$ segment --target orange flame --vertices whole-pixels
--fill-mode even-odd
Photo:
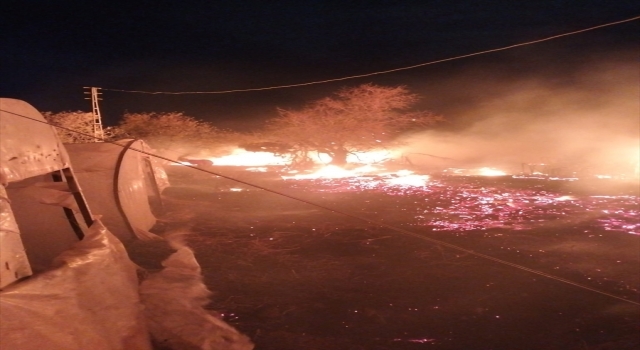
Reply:
[[[209,158],[215,165],[238,166],[251,166],[255,167],[262,166],[287,165],[291,162],[291,158],[287,156],[280,156],[270,152],[252,152],[239,148],[235,148],[230,154],[220,157],[213,157]],[[395,152],[384,150],[376,150],[367,152],[355,152],[348,155],[347,162],[351,164],[371,164],[383,162],[393,158]],[[317,164],[327,164],[331,161],[331,157],[326,154],[321,153],[315,154],[310,158]]]
[[[418,175],[408,170],[402,170],[394,172],[386,172],[371,165],[367,165],[351,170],[344,169],[334,165],[329,165],[322,168],[313,173],[307,174],[300,174],[281,177],[286,180],[320,179],[353,178],[360,182],[383,182],[389,185],[404,186],[425,186],[429,178],[427,175]],[[364,176],[362,175],[377,175],[377,177]]]
[[[285,165],[290,163],[290,158],[288,157],[275,155],[274,153],[268,152],[251,152],[238,148],[233,150],[231,154],[220,157],[213,157],[209,158],[213,163],[215,165],[238,166],[250,166],[255,167],[273,165]]]

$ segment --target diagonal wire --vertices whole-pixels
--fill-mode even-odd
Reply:
[[[149,94],[169,94],[173,95],[194,94],[223,94],[241,92],[259,91],[289,88],[327,83],[385,74],[412,69],[444,62],[491,53],[534,44],[581,33],[602,28],[638,20],[640,16],[630,18],[608,23],[544,38],[497,48],[452,57],[409,66],[358,75],[354,75],[338,78],[294,84],[273,86],[269,87],[240,89],[215,91],[198,91],[176,92],[157,91],[155,92],[149,91],[131,90],[102,88],[102,90],[107,91]]]
[[[374,225],[387,228],[393,231],[438,245],[470,254],[471,255],[528,272],[606,296],[640,306],[640,302],[604,291],[567,279],[514,263],[471,250],[463,247],[432,238],[379,221],[369,219],[364,217],[339,210],[301,198],[268,188],[235,178],[212,171],[185,164],[177,160],[162,156],[143,150],[130,147],[129,149],[143,154],[177,164],[181,164],[187,167],[213,175],[227,179],[304,203],[338,214],[367,222]],[[53,124],[16,113],[0,109],[0,111],[65,130],[93,138],[122,147],[124,146],[114,141],[107,141],[86,133],[81,132],[62,126]]]

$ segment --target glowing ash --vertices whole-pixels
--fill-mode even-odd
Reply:
[[[215,165],[238,166],[250,166],[255,167],[271,165],[285,165],[290,163],[290,157],[280,156],[270,152],[251,152],[238,148],[233,150],[231,154],[220,157],[213,157],[209,158],[213,163]]]
[[[430,179],[402,171],[395,173],[335,178],[308,178],[292,183],[293,187],[312,192],[360,192],[366,195],[376,196],[382,194],[394,197],[391,201],[396,209],[390,220],[398,219],[403,220],[403,224],[429,227],[434,231],[453,232],[457,234],[466,231],[484,231],[497,228],[516,230],[528,230],[547,226],[570,225],[596,226],[608,231],[623,232],[636,235],[640,235],[640,198],[634,195],[590,196],[568,195],[543,189],[547,186],[553,187],[551,182],[547,180],[509,177],[510,183],[500,183],[480,177],[468,177],[464,176]],[[361,211],[366,212],[366,202]]]
[[[298,174],[287,176],[282,176],[283,179],[288,180],[332,179],[340,179],[349,178],[348,181],[357,187],[360,186],[369,188],[377,186],[382,184],[394,186],[425,186],[429,177],[426,175],[418,175],[409,170],[402,170],[394,172],[390,172],[375,167],[371,165],[367,165],[350,170],[332,165],[321,168],[315,172],[307,174]]]
[[[290,176],[282,176],[283,179],[294,179],[298,180],[305,179],[330,178],[340,178],[360,176],[367,173],[371,173],[377,170],[377,169],[369,165],[349,170],[333,165],[328,165],[312,173],[306,174],[298,174]]]
[[[487,167],[482,167],[480,168],[473,168],[469,169],[459,168],[452,168],[446,169],[442,172],[448,175],[459,176],[503,176],[508,175],[505,171],[499,170],[495,168]]]

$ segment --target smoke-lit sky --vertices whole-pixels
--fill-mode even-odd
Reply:
[[[533,1],[399,1],[379,2],[355,1],[82,1],[8,1],[4,1],[0,13],[0,96],[23,99],[43,111],[90,110],[89,101],[83,100],[83,86],[146,91],[212,91],[254,88],[310,82],[397,68],[534,40],[640,15],[640,3],[631,0]],[[115,124],[124,111],[183,111],[221,126],[245,129],[258,128],[265,119],[275,115],[276,107],[295,108],[309,101],[327,96],[341,87],[367,83],[406,86],[423,97],[420,107],[443,115],[451,121],[447,126],[456,129],[490,117],[535,127],[540,122],[560,118],[563,102],[571,103],[571,112],[590,103],[598,110],[615,110],[610,102],[625,104],[630,92],[637,94],[637,39],[639,20],[519,48],[383,75],[324,84],[278,90],[214,95],[150,95],[105,91],[101,107],[106,124]],[[478,124],[473,128],[486,128],[488,124]]]
[[[547,77],[500,77],[486,81],[479,80],[472,82],[467,80],[472,71],[453,78],[448,83],[457,86],[465,85],[468,89],[479,89],[491,91],[482,98],[472,101],[457,109],[458,127],[451,130],[433,130],[406,136],[404,152],[417,154],[409,155],[415,163],[433,163],[435,158],[418,154],[424,153],[452,159],[438,163],[450,165],[503,166],[514,172],[522,163],[547,164],[547,169],[538,168],[533,170],[541,171],[555,168],[565,175],[573,171],[637,175],[640,158],[640,94],[639,71],[636,51],[618,52],[617,57],[604,60],[594,57],[562,79],[554,79]]]

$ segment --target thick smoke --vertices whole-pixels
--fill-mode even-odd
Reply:
[[[637,177],[640,142],[640,123],[638,69],[637,63],[627,60],[593,63],[570,74],[570,78],[556,79],[551,75],[544,78],[507,79],[497,82],[454,80],[461,89],[484,89],[484,98],[472,102],[470,107],[460,111],[454,118],[467,126],[457,131],[429,131],[406,136],[403,140],[407,144],[402,151],[412,162],[426,166],[449,167],[499,167],[512,173],[535,170],[565,176],[575,173],[580,176],[602,174],[621,175]],[[488,98],[486,91],[496,93]],[[426,154],[450,159],[434,158]]]

